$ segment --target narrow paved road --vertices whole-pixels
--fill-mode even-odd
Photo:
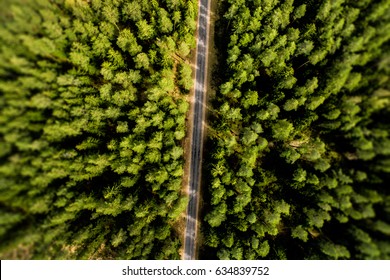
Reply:
[[[196,258],[196,248],[198,208],[199,200],[199,191],[201,180],[202,154],[203,148],[203,136],[205,112],[205,105],[204,105],[206,90],[207,64],[208,46],[208,37],[210,0],[199,0],[198,27],[196,57],[195,89],[195,93],[193,103],[194,109],[192,138],[191,141],[191,154],[189,186],[189,202],[187,210],[187,217],[185,233],[184,258],[186,260],[192,260]]]

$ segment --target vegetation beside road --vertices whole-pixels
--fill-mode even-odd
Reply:
[[[207,172],[203,232],[205,244],[200,258],[239,259],[390,259],[390,194],[388,186],[390,179],[390,106],[390,2],[386,0],[378,1],[327,0],[317,1],[285,0],[243,1],[225,0],[219,2],[221,17],[216,27],[220,68],[216,81],[218,88],[216,96],[212,102],[213,112],[209,119]]]
[[[198,0],[1,0],[0,10],[0,259],[179,259],[183,249],[180,220],[188,204],[188,194],[183,192],[184,156],[183,148],[187,131],[186,118],[189,111],[188,94],[193,85],[193,75],[190,62],[194,49]],[[200,259],[390,259],[390,12],[390,0],[219,0],[215,33],[217,58],[208,108],[207,138],[203,163]]]
[[[175,235],[172,226],[187,206],[187,197],[182,194],[183,160],[182,140],[186,134],[185,119],[188,109],[187,94],[193,83],[191,67],[188,58],[195,45],[197,0],[146,1],[100,0],[83,1],[79,0],[55,1],[40,0],[18,1],[3,0],[0,6],[0,223],[0,255],[4,258],[81,259],[109,258],[120,259],[179,259],[180,237]]]

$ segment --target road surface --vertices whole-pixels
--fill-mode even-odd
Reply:
[[[189,202],[187,210],[187,217],[185,233],[184,256],[184,260],[191,260],[196,259],[197,220],[198,216],[199,192],[201,180],[202,157],[203,145],[203,135],[205,112],[205,105],[204,105],[206,90],[207,64],[209,27],[209,18],[210,0],[199,0],[198,25],[196,56],[195,89],[193,104],[193,127],[191,143],[191,152],[189,182],[188,190],[189,194]]]

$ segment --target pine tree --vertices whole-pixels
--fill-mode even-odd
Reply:
[[[213,242],[213,246],[203,250],[207,258],[236,259],[242,258],[253,259],[319,258],[324,259],[369,259],[388,258],[388,239],[385,232],[388,220],[383,201],[386,197],[385,184],[388,178],[388,123],[388,68],[388,51],[389,33],[384,31],[389,22],[386,0],[377,2],[369,0],[357,3],[347,0],[306,3],[290,1],[226,1],[220,5],[220,18],[216,25],[216,40],[219,56],[219,71],[215,75],[216,93],[211,102],[210,123],[212,133],[207,141],[207,149],[216,151],[205,160],[214,168],[206,169],[207,184],[203,226],[226,244]],[[222,202],[226,205],[226,217],[219,216],[218,208]],[[234,236],[235,245],[226,242],[226,232]],[[381,230],[374,229],[373,224],[379,223]]]
[[[194,46],[183,39],[194,37],[194,31],[176,21],[174,28],[170,17],[171,13],[182,15],[188,10],[187,3],[176,2],[167,13],[165,4],[154,1],[67,1],[63,3],[37,0],[25,1],[6,1],[1,2],[0,16],[1,32],[0,69],[0,177],[2,191],[0,197],[1,235],[0,255],[6,258],[13,256],[25,258],[60,259],[133,259],[178,258],[179,239],[172,226],[183,212],[188,201],[180,195],[183,173],[183,151],[181,139],[185,136],[185,116],[189,108],[188,103],[182,101],[191,85],[188,81],[192,76],[187,57]],[[171,56],[180,53],[181,73]],[[160,49],[162,39],[166,50]],[[166,248],[162,256],[159,248]],[[186,21],[195,21],[194,15]],[[28,248],[25,254],[21,248]]]

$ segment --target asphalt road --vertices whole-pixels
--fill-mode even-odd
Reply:
[[[192,260],[196,259],[197,220],[198,216],[199,192],[201,180],[202,154],[203,148],[203,136],[205,112],[205,105],[204,105],[206,89],[207,66],[209,18],[210,0],[199,0],[198,27],[196,57],[195,90],[193,104],[194,108],[193,113],[193,127],[191,143],[191,153],[190,172],[188,192],[189,192],[189,202],[187,210],[187,217],[185,233],[184,260]]]

